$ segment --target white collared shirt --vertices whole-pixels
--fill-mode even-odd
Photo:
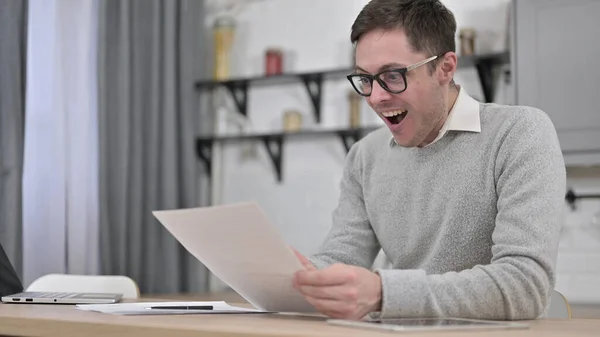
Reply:
[[[480,103],[470,96],[463,87],[457,84],[459,92],[456,101],[438,134],[438,136],[430,143],[425,146],[426,147],[432,145],[444,136],[451,130],[460,131],[481,132],[480,117]],[[398,145],[392,136],[390,142],[390,146]]]

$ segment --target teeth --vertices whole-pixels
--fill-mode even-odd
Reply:
[[[395,111],[390,111],[382,112],[383,116],[387,117],[391,117],[402,114],[408,111],[404,110],[397,110]]]

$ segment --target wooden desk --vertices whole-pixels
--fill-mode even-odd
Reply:
[[[69,305],[46,305],[0,304],[0,336],[58,336],[62,337],[77,336],[105,336],[110,335],[143,337],[205,336],[229,337],[236,336],[252,337],[257,336],[309,336],[338,337],[367,336],[419,336],[426,337],[447,335],[464,336],[465,332],[446,333],[442,332],[406,334],[383,332],[328,325],[323,317],[309,317],[274,314],[254,314],[154,316],[119,316],[78,310]],[[567,337],[600,336],[600,320],[592,319],[575,319],[573,320],[543,320],[533,321],[530,329],[523,330],[478,331],[468,332],[469,336],[478,337],[512,336],[517,337]]]

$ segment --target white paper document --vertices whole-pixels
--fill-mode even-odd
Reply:
[[[282,239],[265,214],[256,203],[242,203],[238,204],[163,211],[153,211],[154,215],[162,224],[187,250],[207,267],[214,274],[258,309],[266,311],[283,312],[310,313],[317,312],[292,285],[293,274],[304,268],[291,249]]]
[[[117,315],[170,315],[193,314],[215,314],[254,313],[266,313],[265,311],[232,306],[222,301],[200,302],[196,301],[194,302],[145,302],[127,303],[105,304],[82,304],[76,305],[77,309],[88,311],[94,311]]]

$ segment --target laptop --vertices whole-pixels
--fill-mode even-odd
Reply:
[[[1,297],[1,301],[5,303],[41,304],[109,304],[121,301],[123,294],[107,293],[92,293],[70,292],[29,292],[25,291],[16,294],[8,295]]]
[[[123,294],[96,293],[68,292],[30,291],[24,290],[21,282],[5,252],[1,244],[0,245],[0,301],[4,303],[27,303],[70,304],[109,304],[121,301]]]

